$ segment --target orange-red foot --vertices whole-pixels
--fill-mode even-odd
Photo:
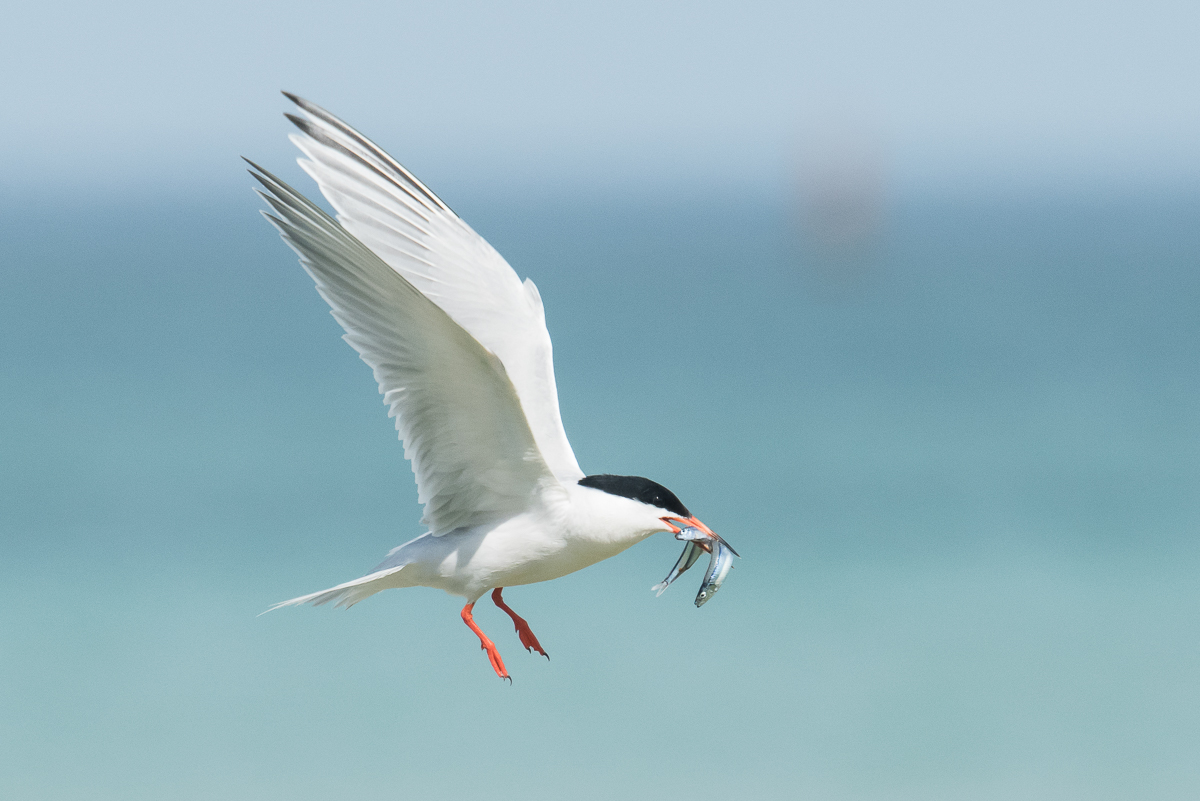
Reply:
[[[468,604],[462,609],[461,617],[466,624],[480,639],[481,647],[487,654],[490,663],[497,675],[502,679],[506,679],[511,683],[511,679],[494,644],[474,622],[472,614],[474,602]]]
[[[496,588],[491,595],[494,603],[511,617],[522,644],[530,653],[534,650],[549,659],[548,655],[544,650],[531,630],[527,622],[503,602],[501,593],[503,588]]]

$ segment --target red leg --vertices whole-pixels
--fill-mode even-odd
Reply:
[[[509,615],[512,619],[522,644],[529,651],[535,650],[549,659],[548,655],[542,647],[524,619],[518,615],[503,601],[501,593],[503,588],[496,588],[492,594],[492,599],[495,604]]]
[[[503,679],[508,679],[511,684],[511,679],[494,644],[474,622],[472,614],[474,602],[466,605],[461,612],[461,617],[464,622],[479,638],[481,642],[481,648],[486,651],[490,662],[497,675]]]

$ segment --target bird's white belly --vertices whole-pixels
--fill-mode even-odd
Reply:
[[[521,515],[497,525],[450,533],[437,538],[427,534],[404,545],[391,555],[385,564],[406,565],[397,578],[402,577],[403,586],[430,586],[473,600],[492,588],[534,583],[558,578],[620,553],[639,540],[598,540],[574,536],[564,527],[545,525],[545,521],[531,519],[532,515]]]

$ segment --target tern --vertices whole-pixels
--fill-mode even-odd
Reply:
[[[501,255],[412,174],[363,135],[322,108],[286,92],[300,113],[285,115],[300,130],[289,137],[305,156],[298,160],[336,212],[336,220],[275,176],[248,160],[270,210],[263,213],[299,257],[350,344],[372,371],[415,475],[427,533],[393,549],[371,573],[331,588],[295,598],[270,607],[330,603],[347,608],[384,589],[420,586],[436,588],[467,599],[460,616],[479,640],[497,676],[511,681],[498,649],[473,620],[474,605],[486,593],[509,616],[526,651],[547,655],[528,623],[504,602],[503,588],[556,579],[615,555],[658,532],[672,532],[686,543],[683,555],[659,592],[706,551],[713,559],[696,605],[709,599],[729,570],[731,548],[664,486],[639,476],[584,475],[567,439],[560,414],[549,337],[541,298],[532,280],[521,280]]]

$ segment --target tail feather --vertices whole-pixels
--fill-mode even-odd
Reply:
[[[272,605],[263,614],[287,606],[297,606],[310,603],[316,607],[333,601],[338,608],[348,608],[370,596],[380,591],[398,585],[384,580],[403,570],[404,564],[375,572],[331,588],[295,598]]]

